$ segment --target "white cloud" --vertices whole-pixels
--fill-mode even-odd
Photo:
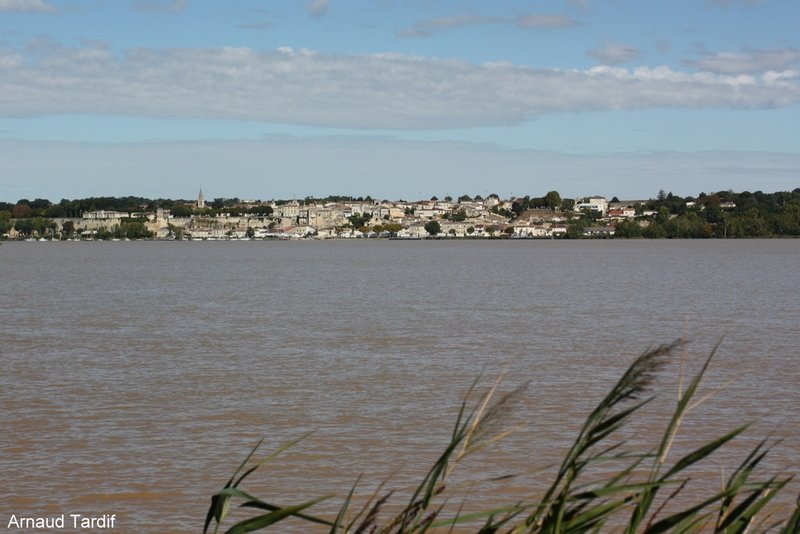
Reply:
[[[308,13],[312,16],[317,18],[322,17],[326,14],[330,4],[329,0],[311,0],[307,8]]]
[[[633,46],[617,43],[607,43],[602,46],[586,52],[587,55],[605,65],[616,65],[629,62],[640,58],[641,54],[639,50]]]
[[[397,36],[402,37],[427,37],[436,32],[448,29],[478,25],[495,24],[502,24],[507,22],[507,18],[499,17],[461,15],[457,16],[443,17],[419,21],[408,28],[397,32]]]
[[[0,11],[21,12],[56,12],[56,7],[52,4],[43,0],[0,0]]]
[[[12,53],[7,53],[0,49],[0,73],[5,69],[11,69],[16,68],[23,64],[24,60],[22,56],[18,54]]]
[[[734,5],[741,4],[747,7],[751,7],[766,2],[766,0],[706,0],[706,4],[712,6],[717,6],[728,7]]]
[[[566,0],[567,5],[576,7],[582,11],[586,11],[589,7],[588,3],[589,4],[588,0]]]
[[[601,66],[586,70],[539,69],[505,63],[470,64],[466,62],[389,54],[365,55],[332,55],[303,50],[258,51],[247,48],[177,49],[132,49],[120,56],[101,48],[72,48],[53,45],[38,47],[35,57],[20,59],[25,54],[5,49],[0,80],[0,116],[13,117],[76,113],[163,117],[216,118],[308,125],[374,129],[416,129],[459,128],[520,123],[547,113],[644,108],[767,108],[795,106],[800,102],[800,81],[789,72],[775,68],[769,77],[729,75],[703,71],[694,73],[680,72],[667,67],[629,69]]]
[[[783,49],[752,50],[741,53],[724,52],[715,54],[706,54],[699,60],[683,60],[684,64],[711,72],[723,74],[758,73],[773,70],[782,70],[800,64],[800,50],[792,48],[781,48]]]
[[[521,28],[528,28],[532,29],[537,28],[565,28],[577,25],[577,21],[566,15],[562,15],[558,14],[554,15],[541,15],[533,14],[521,16],[515,19],[516,25]]]
[[[256,30],[267,30],[271,29],[273,25],[271,22],[266,21],[259,23],[247,23],[236,26],[241,29]]]
[[[134,8],[141,11],[160,12],[179,12],[184,10],[187,6],[189,0],[171,0],[167,1],[161,0],[136,0],[134,3]]]
[[[480,25],[513,25],[521,29],[567,28],[577,25],[577,21],[565,15],[531,14],[511,18],[509,17],[488,16],[460,15],[422,20],[403,30],[397,32],[397,37],[427,37],[435,33],[449,29]]]

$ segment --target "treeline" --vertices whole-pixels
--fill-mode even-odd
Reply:
[[[213,203],[211,207],[199,208],[184,204],[179,204],[169,208],[170,212],[173,217],[208,216],[214,216],[224,213],[233,216],[247,215],[270,216],[273,212],[272,206],[266,204],[262,204],[250,207],[237,206],[221,207],[214,207]]]
[[[702,193],[697,197],[681,197],[661,191],[657,198],[635,207],[639,219],[645,211],[655,212],[645,227],[636,220],[616,223],[615,233],[617,237],[672,238],[731,238],[800,236],[800,187],[790,192],[763,193],[759,191],[735,193],[731,191],[708,194]]]
[[[4,215],[13,219],[22,218],[40,217],[53,218],[80,218],[84,212],[102,210],[132,213],[146,211],[153,211],[159,207],[168,209],[174,206],[186,204],[191,201],[166,199],[153,199],[131,196],[124,197],[93,197],[72,200],[62,199],[59,203],[55,204],[48,200],[38,198],[32,201],[27,199],[21,199],[14,204],[6,202],[0,202],[0,219]]]
[[[152,212],[159,208],[170,210],[173,215],[179,217],[187,217],[193,215],[213,216],[223,212],[234,216],[248,214],[271,215],[273,210],[268,204],[262,203],[253,207],[242,206],[242,201],[237,198],[229,199],[217,198],[207,204],[206,208],[194,208],[195,201],[181,199],[150,199],[142,197],[127,196],[125,197],[93,197],[72,200],[64,199],[55,204],[46,199],[21,199],[15,203],[0,202],[0,219],[57,218],[80,218],[84,212],[88,212],[101,210],[122,212],[130,215],[141,212]]]
[[[74,222],[70,220],[65,221],[59,226],[54,220],[43,217],[31,217],[12,220],[0,217],[0,237],[9,232],[12,228],[16,230],[22,238],[39,237],[49,239],[71,239],[77,236]],[[111,228],[101,228],[92,233],[92,237],[100,240],[115,239],[142,239],[154,237],[154,233],[146,229],[144,222],[138,219],[123,218]]]
[[[540,210],[563,211],[567,211],[572,209],[575,202],[571,199],[562,199],[558,191],[551,191],[542,197],[533,197],[527,196],[515,199],[512,203],[511,210],[514,216],[518,216],[525,211],[536,209]]]
[[[585,228],[604,224],[613,225],[615,236],[625,238],[726,238],[800,236],[800,187],[792,191],[771,193],[726,191],[683,197],[660,191],[656,198],[634,204],[636,218],[616,222],[600,221],[600,212],[587,210],[577,215],[573,212],[574,202],[570,199],[562,199],[558,191],[551,191],[541,197],[517,197],[503,207],[496,205],[491,210],[508,218],[510,222],[528,210],[545,210],[565,212],[569,217],[567,237],[583,237]],[[68,221],[60,229],[53,219],[77,218],[87,211],[108,210],[128,213],[129,217],[99,238],[136,238],[149,237],[141,220],[131,217],[134,213],[154,211],[159,208],[169,209],[173,217],[212,216],[217,214],[271,216],[273,211],[269,204],[262,202],[246,205],[237,198],[228,199],[216,198],[204,208],[197,208],[192,201],[177,199],[155,199],[127,196],[123,197],[93,197],[72,200],[64,199],[55,204],[45,199],[21,199],[15,203],[0,202],[0,237],[14,228],[23,236],[73,237],[74,229]],[[306,197],[301,203],[356,201],[373,202],[371,197],[328,196],[324,198]],[[467,218],[464,209],[455,209],[443,218],[461,222]],[[356,229],[367,224],[368,219],[350,221]],[[463,203],[474,200],[466,194],[457,199]],[[612,203],[619,201],[614,196]]]

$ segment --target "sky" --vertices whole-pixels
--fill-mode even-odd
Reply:
[[[723,190],[773,192],[800,186],[800,1],[787,0],[227,0],[0,0],[0,201],[133,195],[146,197],[194,198],[201,187],[207,198],[279,199],[339,195],[400,199],[486,194],[541,196],[554,189],[566,198],[593,194],[635,199],[652,198],[662,189],[684,196]]]

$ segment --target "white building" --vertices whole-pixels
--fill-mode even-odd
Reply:
[[[81,217],[84,219],[121,219],[129,216],[126,212],[122,212],[106,210],[99,210],[95,211],[84,212]]]
[[[601,216],[605,216],[608,211],[608,202],[606,198],[601,196],[592,196],[592,197],[580,199],[576,199],[574,210],[577,211],[581,211],[584,209],[600,212]]]

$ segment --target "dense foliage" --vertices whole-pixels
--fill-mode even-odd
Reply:
[[[702,238],[800,236],[800,187],[790,192],[765,193],[759,192],[721,192],[710,195],[702,193],[696,198],[690,197],[683,198],[670,194],[662,194],[637,209],[656,211],[653,221],[645,228],[632,221],[616,224],[616,235],[620,237],[677,238]]]
[[[627,238],[734,238],[800,236],[800,187],[790,192],[765,193],[758,191],[754,193],[746,191],[737,194],[731,191],[709,194],[701,193],[696,197],[682,197],[661,191],[656,198],[634,204],[636,218],[613,222],[616,237]],[[577,217],[572,216],[568,223],[567,238],[583,238],[585,229],[602,223],[600,213],[586,210]]]

